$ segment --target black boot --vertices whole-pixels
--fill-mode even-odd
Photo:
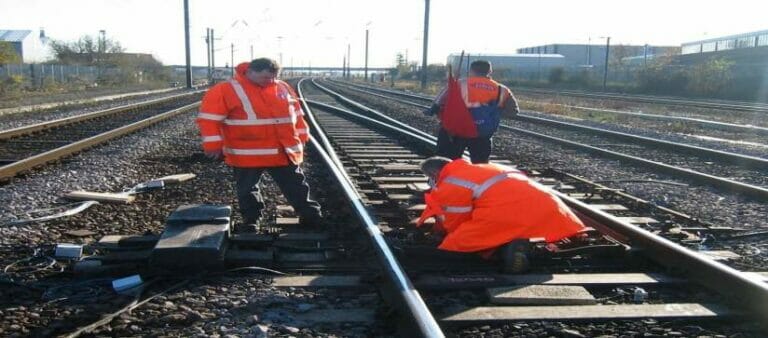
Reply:
[[[529,264],[528,254],[530,246],[528,239],[521,239],[519,240],[515,240],[502,246],[500,250],[500,257],[502,265],[502,272],[515,274],[524,272],[528,270],[530,263]]]

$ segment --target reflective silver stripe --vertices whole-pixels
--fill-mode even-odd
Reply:
[[[470,206],[444,206],[443,208],[444,212],[449,213],[467,213],[472,211],[474,207]]]
[[[443,182],[452,184],[469,189],[474,191],[474,190],[477,186],[477,184],[473,183],[473,182],[461,179],[451,176],[448,177],[443,180],[445,181]]]
[[[476,199],[480,197],[484,192],[495,184],[507,178],[509,173],[505,171],[504,173],[496,175],[486,180],[480,185],[473,190],[473,198]]]
[[[303,151],[303,147],[301,144],[297,144],[297,145],[290,147],[286,147],[285,150],[288,153],[299,153]]]
[[[279,153],[279,150],[276,148],[263,148],[241,149],[234,149],[225,147],[224,150],[225,153],[236,155],[275,155]]]
[[[289,105],[288,107],[289,109],[289,113],[292,123],[296,124],[295,123],[297,119],[297,113],[295,108],[293,105]]]
[[[210,120],[219,121],[226,119],[226,115],[222,115],[207,113],[199,112],[197,118]]]
[[[294,119],[290,117],[286,117],[282,118],[274,118],[249,120],[231,119],[227,119],[223,122],[228,125],[266,125],[289,124],[294,124]]]
[[[308,130],[303,128],[298,128],[300,129],[296,129],[296,132],[299,134],[307,134],[308,132]]]
[[[471,190],[473,194],[471,198],[475,199],[479,198],[484,192],[495,184],[513,175],[520,174],[520,172],[515,170],[507,171],[493,176],[487,179],[480,184],[477,184],[470,181],[451,176],[445,178],[443,182],[453,184]]]
[[[213,136],[205,136],[202,138],[202,142],[213,142],[222,141],[222,137],[220,135],[217,135]]]
[[[249,100],[241,84],[233,79],[229,81],[233,87],[237,96],[240,100],[244,110],[245,110],[249,120],[256,120],[257,117]]]

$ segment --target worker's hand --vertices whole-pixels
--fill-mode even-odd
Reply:
[[[219,160],[223,158],[223,151],[221,150],[213,150],[211,151],[206,151],[204,152],[206,157],[213,160]]]

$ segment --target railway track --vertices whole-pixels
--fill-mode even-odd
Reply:
[[[200,103],[194,103],[202,93],[198,91],[109,109],[11,129],[0,132],[0,181],[7,181],[18,174],[49,162],[55,161],[112,139],[132,132],[195,108]]]
[[[407,222],[415,217],[423,206],[419,196],[420,187],[426,179],[419,174],[416,165],[424,156],[424,150],[435,144],[430,136],[402,125],[393,126],[380,116],[373,117],[365,109],[353,112],[309,99],[309,103],[319,124],[324,130],[329,141],[325,146],[337,153],[341,164],[362,192],[363,198],[380,218],[379,225],[388,236],[399,239],[418,237]],[[687,271],[703,273],[689,279],[703,282],[714,290],[720,289],[724,280],[736,280],[763,286],[750,277],[723,266],[735,279],[717,275],[711,261],[640,229],[637,224],[630,224],[632,217],[616,220],[615,212],[621,214],[629,209],[622,205],[605,206],[603,196],[598,196],[592,201],[589,196],[594,196],[552,177],[547,177],[533,170],[534,177],[560,190],[559,195],[584,218],[593,220],[589,224],[632,244],[635,249],[642,248],[643,256],[655,259],[658,263],[679,268],[697,266]],[[589,280],[594,277],[606,281],[616,276],[616,285],[621,285],[621,277],[644,275],[641,271],[625,271],[604,275],[575,274],[525,275],[516,277],[487,275],[477,275],[478,270],[487,272],[490,268],[477,260],[463,257],[465,265],[461,265],[461,259],[449,266],[475,267],[474,274],[454,276],[425,275],[427,265],[445,272],[446,257],[437,254],[438,259],[431,264],[419,259],[413,260],[414,252],[424,253],[419,246],[411,247],[399,240],[400,257],[411,275],[421,275],[414,284],[417,288],[453,290],[496,287],[500,285],[527,284],[521,281],[551,281],[560,278],[574,278],[564,284],[594,287]],[[542,306],[494,307],[478,306],[438,317],[443,325],[461,325],[518,320],[570,320],[574,319],[605,320],[651,317],[679,316],[664,311],[671,309],[695,308],[699,305],[683,304],[642,307],[633,305],[600,308],[615,311],[613,315],[590,313],[591,308],[574,306],[552,307]],[[575,259],[554,259],[553,270],[564,265],[576,270],[590,268],[581,265],[577,254]],[[704,305],[705,311],[716,318],[723,307]],[[611,263],[596,263],[592,268],[605,269],[616,268]],[[627,262],[627,257],[619,255],[614,263]],[[491,295],[503,293],[503,289],[487,290]],[[659,285],[664,284],[670,276],[658,278]],[[370,130],[372,124],[379,130],[389,130],[377,132]],[[693,309],[689,314],[697,313],[694,318],[703,313]],[[678,265],[680,259],[692,261]],[[636,310],[649,312],[629,314]],[[601,189],[593,185],[588,190]],[[548,266],[543,260],[538,266]],[[526,288],[518,285],[509,289]],[[642,217],[634,216],[635,221]]]
[[[768,197],[768,183],[763,180],[768,163],[768,159],[729,152],[642,136],[527,115],[521,113],[513,119],[524,122],[523,126],[513,126],[502,123],[500,129],[538,138],[588,152],[633,163],[729,191],[738,193],[761,199]],[[346,88],[353,88],[366,94],[374,91],[388,94],[372,94],[422,108],[429,108],[425,103],[432,99],[425,96],[345,84]],[[547,128],[535,127],[538,125],[552,126],[560,130],[554,132]],[[675,158],[677,164],[667,163],[670,158]],[[720,166],[712,167],[711,162],[720,162]],[[632,149],[638,145],[642,145],[639,150]],[[393,94],[406,99],[393,98]],[[688,154],[684,158],[681,154]]]
[[[724,231],[686,216],[568,174],[546,169],[528,169],[532,176],[555,190],[596,227],[613,235],[593,237],[592,248],[577,254],[565,244],[559,253],[537,246],[536,268],[529,275],[499,275],[496,263],[470,257],[445,256],[433,249],[436,238],[415,229],[410,223],[422,207],[421,194],[425,180],[413,165],[432,152],[435,144],[430,135],[361,110],[340,109],[334,98],[308,87],[304,95],[311,107],[313,130],[326,132],[313,134],[309,170],[322,172],[324,193],[334,197],[322,203],[331,214],[327,229],[297,228],[297,221],[283,199],[277,199],[276,218],[256,234],[234,234],[224,256],[232,272],[209,271],[201,282],[195,273],[182,285],[183,274],[164,282],[146,274],[152,291],[136,301],[138,305],[156,305],[147,311],[132,305],[102,317],[115,322],[115,331],[93,331],[105,322],[83,323],[69,334],[148,333],[125,323],[124,317],[143,327],[134,317],[125,317],[128,309],[150,323],[158,323],[157,311],[170,301],[181,303],[180,298],[216,304],[225,302],[209,288],[187,290],[190,284],[206,283],[248,293],[265,285],[253,282],[256,277],[236,277],[238,266],[246,272],[258,266],[299,274],[270,277],[266,280],[280,293],[302,289],[319,290],[305,293],[323,299],[351,298],[354,303],[316,303],[309,298],[310,305],[292,318],[320,328],[327,321],[363,322],[372,320],[386,323],[384,331],[367,331],[368,335],[397,332],[404,336],[440,336],[464,330],[481,330],[487,322],[493,329],[512,323],[570,323],[577,320],[614,325],[618,333],[638,327],[629,319],[640,318],[650,323],[647,330],[684,329],[687,322],[700,323],[717,332],[718,325],[708,327],[710,319],[724,319],[738,324],[740,314],[764,303],[761,276],[740,274],[700,256],[687,254],[676,244],[649,235],[652,231],[684,245],[696,245],[690,234]],[[161,236],[156,235],[108,236],[93,246],[99,250],[86,260],[103,260],[102,272],[124,276],[142,265]],[[587,298],[579,304],[544,305],[500,304],[511,300],[509,293],[521,288],[536,289],[577,289]],[[259,311],[259,317],[280,323],[273,311],[283,303],[265,299],[247,305],[247,310]],[[568,324],[557,324],[552,328],[542,328],[548,335],[569,334]],[[202,317],[217,327],[241,322],[223,322],[205,313]],[[158,322],[181,326],[186,322],[163,318]],[[242,312],[241,305],[229,305],[229,314]],[[728,301],[727,296],[740,300],[747,297],[743,305]],[[380,297],[371,297],[371,290],[378,290]],[[291,328],[280,333],[299,334]],[[394,319],[381,313],[396,312]],[[531,302],[533,297],[523,296],[523,302]],[[249,286],[239,290],[237,284]]]
[[[636,102],[652,103],[681,106],[741,111],[756,112],[763,113],[768,112],[768,104],[761,103],[715,100],[698,100],[678,98],[638,95],[624,94],[596,93],[591,93],[575,91],[543,90],[542,89],[516,88],[517,91],[523,92],[553,95],[551,94],[575,97],[606,99]]]

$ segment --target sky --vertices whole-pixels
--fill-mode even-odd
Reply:
[[[603,37],[611,36],[611,44],[679,45],[683,42],[753,31],[768,29],[766,1],[702,1],[696,2],[664,0],[625,1],[591,0],[539,0],[535,1],[491,0],[454,1],[448,0],[431,0],[430,13],[428,63],[444,63],[448,54],[465,50],[470,53],[509,54],[522,47],[554,43],[606,43]],[[349,44],[352,66],[364,66],[365,30],[369,29],[369,67],[389,67],[394,65],[397,53],[407,54],[409,61],[421,61],[424,20],[424,0],[279,0],[275,1],[209,0],[189,0],[192,64],[203,66],[207,64],[205,38],[206,27],[214,28],[216,37],[216,66],[223,66],[231,60],[233,44],[235,64],[251,59],[251,47],[254,57],[266,56],[278,59],[285,66],[341,66]],[[54,39],[72,41],[86,34],[95,36],[104,29],[108,37],[117,40],[129,52],[150,53],[166,64],[185,64],[183,0],[0,0],[0,29],[45,29],[47,35]]]

